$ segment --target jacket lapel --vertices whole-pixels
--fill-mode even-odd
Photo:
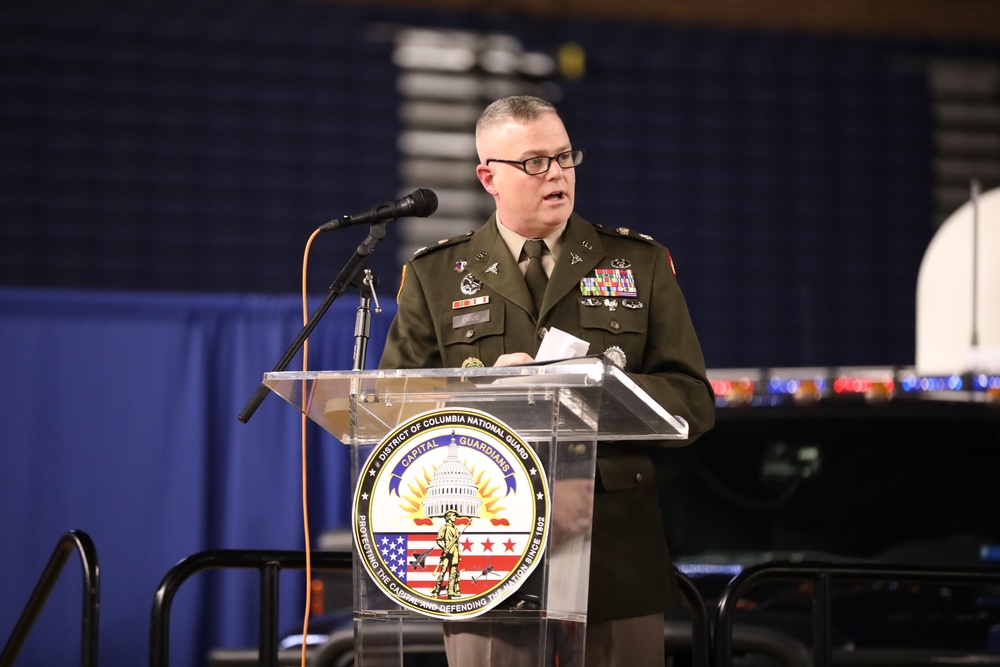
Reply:
[[[541,308],[540,320],[547,311],[573,290],[579,291],[580,280],[591,272],[603,258],[605,253],[597,233],[591,225],[573,213],[568,223],[559,257],[553,269]]]
[[[520,271],[498,231],[494,214],[486,223],[473,234],[470,244],[470,256],[468,260],[468,270],[477,279],[508,301],[530,313],[534,309],[531,297]],[[573,213],[568,223],[560,253],[552,272],[539,315],[539,321],[548,310],[573,290],[579,290],[580,280],[591,272],[604,257],[605,253],[599,237],[592,225]]]
[[[468,258],[468,271],[480,281],[506,300],[531,313],[534,309],[532,300],[521,272],[498,231],[494,214],[484,225],[473,234],[470,245],[471,257]]]

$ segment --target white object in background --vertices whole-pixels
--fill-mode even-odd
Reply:
[[[925,375],[950,374],[968,371],[985,372],[1000,372],[1000,187],[977,196],[974,188],[973,197],[943,222],[929,244],[919,268],[916,295],[916,372]]]

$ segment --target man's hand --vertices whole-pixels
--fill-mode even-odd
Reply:
[[[511,353],[500,355],[494,364],[495,367],[517,365],[534,362],[534,358],[526,353],[519,352],[517,353]]]
[[[553,491],[553,504],[551,517],[552,537],[552,546],[557,546],[575,537],[584,535],[591,527],[593,506],[592,501],[594,490],[594,479],[575,478],[555,481],[555,487]]]

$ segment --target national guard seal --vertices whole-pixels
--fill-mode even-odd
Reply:
[[[534,450],[512,429],[489,414],[469,408],[452,408],[422,413],[396,427],[375,447],[360,472],[354,499],[354,534],[359,556],[369,576],[384,593],[402,607],[427,616],[450,619],[474,617],[489,611],[516,591],[541,560],[547,539],[550,510],[549,490],[544,469]]]

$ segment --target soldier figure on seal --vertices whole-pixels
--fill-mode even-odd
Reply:
[[[442,552],[437,569],[437,578],[435,586],[431,590],[431,597],[438,597],[447,576],[446,592],[450,600],[461,597],[459,584],[460,580],[458,565],[460,558],[460,546],[458,541],[461,534],[455,524],[457,513],[454,509],[448,509],[445,513],[445,522],[438,531],[436,543]]]

